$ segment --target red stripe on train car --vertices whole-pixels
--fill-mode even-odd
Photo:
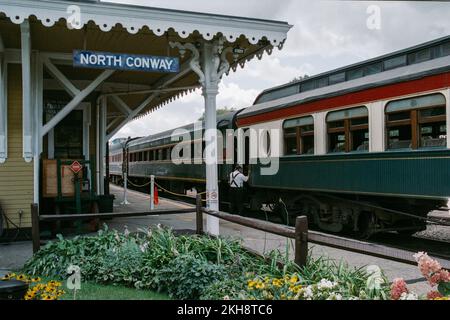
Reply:
[[[245,117],[238,119],[238,126],[245,126],[257,123],[286,118],[292,116],[306,114],[351,105],[368,103],[374,101],[422,92],[450,87],[450,72],[427,77],[421,79],[403,82],[360,91],[330,98],[323,99],[293,106],[256,115]]]

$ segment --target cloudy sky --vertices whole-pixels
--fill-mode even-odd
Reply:
[[[236,72],[224,77],[218,98],[218,107],[244,108],[251,105],[256,97],[262,90],[288,82],[294,78],[305,74],[312,75],[404,48],[450,34],[450,3],[425,1],[353,1],[309,0],[188,0],[109,0],[109,1],[166,8],[287,21],[294,26],[289,33],[286,45],[282,51],[274,50],[273,56],[264,56],[262,61],[254,61]],[[196,121],[203,113],[203,100],[199,91],[157,111],[144,118],[132,122],[121,130],[115,137],[144,136],[170,129]],[[381,21],[380,29],[369,29],[366,24],[370,15],[366,12],[371,5],[379,5]]]

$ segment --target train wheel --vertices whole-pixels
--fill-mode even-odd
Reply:
[[[363,212],[359,215],[358,220],[358,227],[357,236],[362,239],[367,239],[374,234],[374,232],[376,224],[376,219],[374,214],[370,212]]]

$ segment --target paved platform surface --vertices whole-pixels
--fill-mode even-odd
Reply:
[[[403,277],[410,284],[410,288],[420,293],[426,293],[429,288],[425,281],[421,276],[416,266],[409,265],[369,256],[349,252],[342,250],[310,244],[313,256],[324,256],[337,261],[343,261],[354,267],[362,267],[370,265],[377,265],[383,269],[388,278],[392,280],[397,277]],[[291,258],[293,258],[293,242],[285,238],[241,226],[221,220],[220,225],[221,236],[240,238],[246,246],[261,253],[266,253],[275,249],[283,251],[288,247]],[[126,227],[130,231],[135,231],[159,224],[165,225],[177,230],[195,230],[195,213],[191,214],[173,215],[114,219],[105,223],[111,228],[122,232]],[[5,245],[0,245],[0,271],[19,269],[32,254],[30,241]],[[121,205],[123,198],[123,189],[116,186],[111,186],[111,192],[117,196],[114,205],[114,212],[147,211],[150,207],[149,196],[144,194],[132,191],[128,192],[129,205]],[[160,203],[157,209],[189,208],[194,206],[172,200],[160,199]]]

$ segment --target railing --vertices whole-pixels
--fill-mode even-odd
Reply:
[[[297,217],[295,228],[256,219],[206,209],[202,207],[202,200],[200,196],[197,196],[196,207],[191,209],[161,210],[157,210],[146,212],[112,213],[79,214],[67,215],[39,215],[38,206],[34,204],[31,206],[32,216],[32,230],[33,252],[37,252],[41,245],[39,223],[44,221],[48,222],[53,221],[77,221],[96,219],[124,218],[130,217],[185,214],[196,212],[196,233],[200,235],[204,234],[203,227],[203,216],[204,214],[216,217],[220,219],[244,226],[295,240],[294,243],[295,263],[301,267],[305,266],[308,253],[308,243],[313,243],[334,248],[413,265],[417,264],[413,256],[416,252],[391,247],[322,233],[314,231],[308,230],[308,219],[304,216]],[[445,269],[450,269],[450,260],[444,259],[437,257],[432,257],[440,262]]]

